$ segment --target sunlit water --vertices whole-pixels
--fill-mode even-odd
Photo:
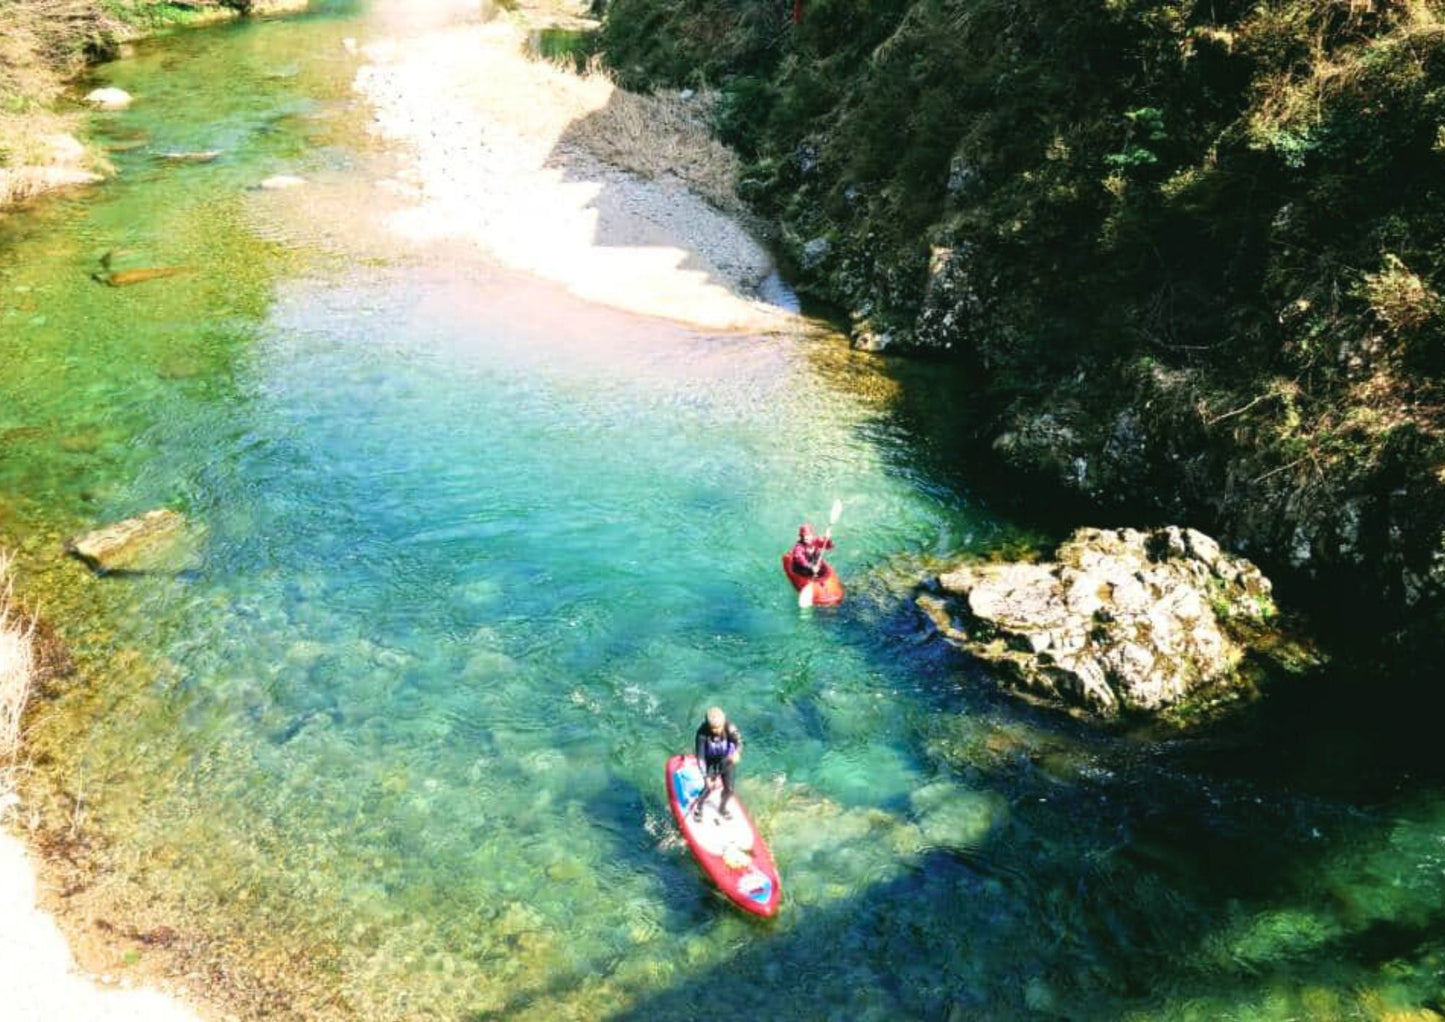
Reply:
[[[1020,535],[973,502],[921,409],[949,406],[948,374],[849,354],[837,338],[710,337],[589,307],[470,259],[400,257],[332,245],[334,199],[369,189],[370,160],[341,39],[365,26],[340,12],[176,36],[104,71],[142,101],[99,122],[121,174],[93,195],[51,204],[4,224],[0,299],[0,530],[43,578],[80,670],[36,716],[37,790],[64,791],[150,926],[159,918],[241,956],[305,1018],[695,1018],[708,1003],[758,1018],[1413,1018],[1441,989],[1445,803],[1428,783],[1357,794],[1268,765],[1091,734],[994,696],[987,678],[937,647],[907,607],[904,578],[928,557],[1002,549]],[[678,843],[666,807],[661,768],[715,701],[729,710],[748,739],[740,790],[773,846],[786,890],[779,920],[762,925],[720,902]],[[159,506],[177,507],[207,529],[203,566],[179,578],[99,579],[56,557],[61,535]],[[777,562],[803,517],[821,525],[834,498],[843,501],[836,561],[852,591],[840,609],[800,611]],[[114,290],[89,280],[101,252],[119,249],[135,264],[195,266],[196,273]],[[278,171],[314,177],[316,202],[290,202],[250,187]],[[214,164],[164,163],[160,151],[223,149]]]

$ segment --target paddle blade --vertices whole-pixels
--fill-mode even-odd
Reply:
[[[829,518],[829,522],[830,526],[835,525],[838,521],[842,512],[842,504],[841,499],[835,499],[832,505]]]
[[[798,594],[798,605],[800,609],[804,609],[811,608],[814,603],[814,593],[815,585],[811,581],[803,585]]]

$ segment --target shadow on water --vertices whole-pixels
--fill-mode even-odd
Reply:
[[[993,792],[1005,805],[981,840],[954,843],[936,831],[898,874],[825,904],[785,901],[783,917],[698,974],[665,991],[640,991],[633,1006],[609,1017],[621,1020],[691,1019],[706,1002],[767,1018],[1067,1018],[1105,1021],[1136,1011],[1148,1017],[1319,1018],[1425,1017],[1445,992],[1439,979],[1445,959],[1445,902],[1440,895],[1442,766],[1417,740],[1427,725],[1397,726],[1398,709],[1353,715],[1354,732],[1343,730],[1360,700],[1350,678],[1324,674],[1286,684],[1239,719],[1185,736],[1151,739],[1072,720],[1001,695],[979,663],[922,637],[915,615],[890,597],[862,593],[850,615],[827,622],[842,643],[863,642],[882,663],[908,660],[929,727],[909,753],[941,782],[964,792]],[[800,693],[797,712],[827,737],[825,720]],[[1401,737],[1412,749],[1386,752]]]
[[[948,689],[982,685],[957,706],[940,697],[935,712],[994,717],[988,726],[1004,738],[948,757],[946,768],[965,784],[1006,792],[1012,817],[980,847],[932,852],[907,879],[874,886],[818,919],[810,915],[785,941],[745,952],[695,985],[747,1003],[749,977],[777,961],[809,991],[786,1009],[756,994],[779,1017],[808,1017],[806,1004],[835,1005],[814,1015],[844,1017],[877,1004],[848,1006],[873,962],[907,952],[901,930],[911,930],[933,963],[971,955],[975,964],[916,977],[906,998],[895,994],[882,1014],[926,1018],[1044,1016],[1108,1019],[1134,1009],[1186,1016],[1185,1004],[1212,1004],[1211,1017],[1381,1017],[1392,1010],[1444,1014],[1445,902],[1438,890],[1445,762],[1438,754],[1438,721],[1426,711],[1437,685],[1440,649],[1392,650],[1375,642],[1357,625],[1330,635],[1330,665],[1296,677],[1273,672],[1262,699],[1239,714],[1181,736],[1152,728],[1093,728],[1001,698],[985,667],[958,654],[931,681]],[[945,398],[966,392],[967,367],[883,357],[874,361],[898,385],[881,419],[909,439],[879,446],[922,489],[953,489],[981,507],[1004,485],[961,454],[977,447],[977,419]],[[889,639],[875,653],[922,642],[906,593],[877,591],[872,609],[848,605],[848,625]],[[1062,503],[1023,509],[1011,498],[1002,502],[1044,550],[1078,524],[1079,507]],[[1001,920],[973,900],[978,872],[1027,879],[998,902],[1025,907],[1003,920],[1005,939],[994,939]],[[676,990],[618,1018],[682,1017],[691,993]],[[991,931],[988,941],[965,937],[938,955],[933,940],[950,929]],[[809,950],[818,946],[846,949],[830,960]],[[955,924],[940,905],[964,904]],[[922,761],[937,754],[920,744],[912,753]],[[1069,903],[1067,925],[1056,925],[1062,902]]]
[[[781,934],[764,935],[722,965],[611,1017],[619,1021],[696,1018],[700,1003],[718,1003],[768,1019],[879,1017],[933,1019],[1066,1018],[1104,1022],[1128,1012],[1205,1001],[1204,1017],[1246,1017],[1267,975],[1289,959],[1192,968],[1184,962],[1192,943],[1208,935],[1187,919],[1131,905],[1109,868],[1085,866],[1068,873],[1030,863],[1028,878],[994,864],[988,856],[933,850],[920,857],[904,875],[809,917],[807,923]],[[1313,948],[1309,962],[1293,969],[1297,981],[1327,989],[1338,983],[1341,961],[1379,968],[1438,933],[1445,916],[1436,911],[1417,922],[1376,924]],[[1045,954],[1015,953],[1038,944],[1039,917],[1050,913],[1079,922],[1053,933],[1054,946]],[[927,959],[918,953],[927,934]]]
[[[1202,999],[1233,1011],[1255,1004],[1270,985],[1295,998],[1314,986],[1334,991],[1415,953],[1427,958],[1432,940],[1438,946],[1442,913],[1437,905],[1399,918],[1368,919],[1354,926],[1332,926],[1292,884],[1325,851],[1309,852],[1296,840],[1274,845],[1262,831],[1295,822],[1290,811],[1223,810],[1190,798],[1191,784],[1167,811],[1159,806],[1118,805],[1137,796],[1124,786],[1096,785],[1070,796],[1014,792],[1015,817],[978,848],[927,850],[899,878],[870,887],[839,904],[813,910],[782,934],[764,935],[732,959],[615,1017],[630,1019],[685,1018],[695,1014],[699,992],[768,1018],[865,1017],[1058,1017],[1109,1020],[1127,1010],[1166,1009]],[[1050,847],[1048,836],[1072,827],[1088,832],[1074,835],[1067,850]],[[1417,1004],[1432,994],[1427,983],[1412,991]]]

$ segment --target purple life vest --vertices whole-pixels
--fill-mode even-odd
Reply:
[[[722,736],[714,736],[709,733],[704,736],[704,752],[706,761],[713,762],[724,759],[736,751],[737,745],[726,730]]]

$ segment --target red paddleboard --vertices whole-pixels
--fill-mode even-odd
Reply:
[[[794,573],[790,552],[782,555],[783,570],[796,590],[801,591],[804,585],[811,585],[813,589],[813,604],[819,606],[836,605],[843,600],[845,593],[844,587],[833,567],[825,562],[823,566],[824,572],[820,579]]]
[[[777,870],[767,845],[752,823],[736,793],[729,801],[730,820],[723,820],[718,813],[721,785],[703,795],[702,821],[693,820],[692,810],[705,785],[703,772],[694,755],[675,754],[666,763],[665,776],[671,809],[686,842],[698,862],[726,897],[743,910],[764,917],[774,917],[779,906],[781,889]]]

